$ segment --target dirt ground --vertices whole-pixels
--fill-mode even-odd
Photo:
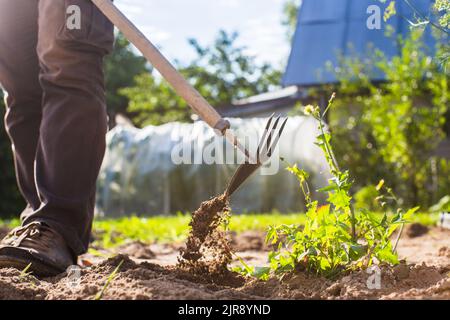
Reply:
[[[80,258],[80,264],[84,266],[79,273],[63,274],[57,277],[39,280],[31,276],[22,276],[20,271],[12,269],[0,269],[0,299],[94,299],[103,289],[102,299],[305,299],[450,299],[450,230],[432,228],[418,234],[408,229],[400,243],[399,250],[400,257],[408,261],[394,268],[381,267],[379,287],[374,286],[377,273],[357,272],[345,275],[334,281],[329,280],[304,273],[288,276],[281,281],[274,279],[264,282],[253,279],[245,279],[237,275],[220,284],[214,284],[202,277],[196,277],[175,268],[180,245],[148,245],[136,242],[123,245],[114,252],[102,251],[107,255],[120,254],[110,258],[87,255]],[[264,243],[264,234],[260,232],[246,232],[240,235],[232,234],[232,246],[239,256],[252,265],[265,265],[268,248]],[[104,288],[108,278],[121,261],[122,263],[116,277]]]

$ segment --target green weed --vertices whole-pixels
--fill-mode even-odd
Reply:
[[[121,260],[120,262],[110,275],[108,276],[107,280],[102,288],[100,292],[98,292],[94,298],[94,300],[100,300],[102,299],[104,294],[109,286],[116,277],[120,269],[120,268],[124,262],[124,260]]]
[[[318,191],[328,194],[327,205],[319,206],[318,202],[311,199],[310,190],[308,183],[309,174],[295,165],[287,169],[298,178],[301,190],[306,200],[307,206],[306,218],[303,229],[297,224],[279,224],[270,228],[267,234],[267,241],[274,245],[278,248],[269,254],[270,268],[258,271],[247,267],[242,272],[250,273],[261,278],[268,278],[269,274],[281,275],[298,270],[304,270],[332,278],[345,270],[366,268],[375,263],[398,264],[398,258],[390,238],[396,230],[410,219],[418,207],[406,211],[400,208],[394,213],[386,211],[378,215],[364,209],[355,210],[352,205],[352,197],[349,192],[353,182],[348,171],[341,170],[336,160],[330,142],[332,138],[330,133],[325,130],[324,116],[328,111],[334,99],[334,94],[325,110],[321,115],[319,107],[309,106],[305,108],[305,113],[312,116],[318,121],[320,133],[315,143],[323,150],[332,177],[329,181],[327,186]],[[378,193],[377,200],[382,208],[387,208],[389,201],[398,201],[391,189],[384,186],[384,180],[375,188]]]

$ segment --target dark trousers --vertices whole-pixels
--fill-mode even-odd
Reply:
[[[14,153],[17,180],[20,190],[28,204],[21,216],[23,225],[33,221],[44,221],[62,235],[77,256],[87,250],[92,225],[95,197],[95,184],[104,154],[107,122],[103,68],[103,58],[112,48],[114,38],[112,25],[89,0],[0,0],[0,83],[6,94],[7,109],[5,123]]]

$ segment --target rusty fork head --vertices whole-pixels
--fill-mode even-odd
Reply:
[[[231,179],[225,192],[225,195],[229,197],[260,167],[271,157],[279,141],[288,119],[287,118],[282,121],[280,127],[279,125],[281,117],[279,116],[274,119],[274,113],[269,119],[259,143],[255,160],[256,163],[251,163],[247,162],[239,166]]]

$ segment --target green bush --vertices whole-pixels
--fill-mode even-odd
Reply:
[[[449,161],[436,155],[437,146],[446,138],[446,116],[449,111],[450,93],[448,76],[439,67],[439,61],[428,54],[422,43],[421,31],[411,32],[411,37],[402,41],[402,49],[400,55],[389,59],[377,51],[371,63],[353,58],[341,58],[340,67],[335,69],[340,81],[338,90],[340,98],[336,102],[336,106],[329,118],[330,126],[336,139],[334,145],[337,155],[356,177],[355,190],[368,185],[373,185],[384,178],[398,196],[400,202],[411,206],[420,205],[425,209],[450,192],[450,168]],[[386,74],[387,81],[382,83],[374,83],[369,80],[377,70]]]

